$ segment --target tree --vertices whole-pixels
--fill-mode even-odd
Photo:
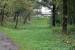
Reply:
[[[4,16],[8,14],[7,13],[6,10],[5,12],[7,4],[7,0],[6,1],[2,0],[4,1],[0,0],[0,9],[1,13],[0,11],[1,19],[1,24],[3,27]]]
[[[18,17],[20,12],[18,11],[16,11],[15,14],[16,19],[16,23],[15,28],[17,28],[18,22]]]
[[[56,22],[56,6],[57,5],[53,4],[52,15],[52,26],[56,27],[55,26],[55,22],[56,24],[55,20]]]
[[[37,2],[46,7],[47,7],[52,10],[52,26],[55,27],[56,23],[56,12],[57,6],[56,8],[57,4],[56,0],[42,0],[41,2]],[[52,8],[51,9],[51,7],[52,7]]]
[[[72,24],[70,25],[75,24],[75,16],[74,18],[75,14],[75,10],[74,12],[75,8],[75,5],[74,7],[75,3],[74,4],[75,0],[68,0],[68,20],[69,24]]]
[[[63,23],[62,27],[63,33],[66,33],[67,35],[67,19],[68,17],[67,12],[68,14],[67,7],[67,0],[63,0]]]

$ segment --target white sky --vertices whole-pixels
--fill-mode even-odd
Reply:
[[[41,10],[42,13],[45,14],[51,14],[51,10],[50,10],[46,7],[42,7]]]

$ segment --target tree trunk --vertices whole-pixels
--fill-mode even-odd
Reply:
[[[16,23],[15,28],[17,28],[18,22],[18,14],[16,17]]]
[[[4,16],[3,14],[1,17],[1,24],[3,27]]]
[[[63,0],[63,22],[62,29],[63,33],[67,34],[67,17],[68,19],[67,14],[67,0]]]
[[[16,21],[16,15],[14,15],[13,21]]]
[[[2,8],[1,13],[1,24],[3,27],[4,15],[4,10]]]
[[[27,15],[24,19],[24,25],[27,21],[27,17],[28,19]]]
[[[63,33],[66,33],[67,35],[67,16],[63,16],[63,26],[62,27]]]
[[[68,21],[71,26],[72,24],[72,16],[68,17],[69,20]]]
[[[29,14],[28,19],[28,21],[31,21],[31,18]]]
[[[53,3],[53,5],[52,16],[52,26],[55,27],[56,22],[55,21],[56,9],[55,11],[56,7]]]

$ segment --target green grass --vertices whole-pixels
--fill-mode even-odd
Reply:
[[[5,27],[0,27],[1,28],[0,31],[6,33],[16,44],[20,46],[20,50],[70,50],[68,49],[72,46],[68,44],[66,44],[62,41],[66,39],[70,40],[69,37],[69,36],[61,34],[60,30],[62,29],[58,27],[57,27],[53,29],[52,27],[49,27],[48,20],[49,22],[48,18],[40,18],[42,19],[39,18],[37,19],[33,19],[31,24],[21,25],[18,26],[18,29],[14,29]],[[74,37],[73,38],[75,41]],[[75,44],[74,42],[73,45]]]

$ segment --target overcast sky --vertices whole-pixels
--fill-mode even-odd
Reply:
[[[51,14],[51,10],[46,7],[43,7],[42,5],[41,12],[44,14]]]

